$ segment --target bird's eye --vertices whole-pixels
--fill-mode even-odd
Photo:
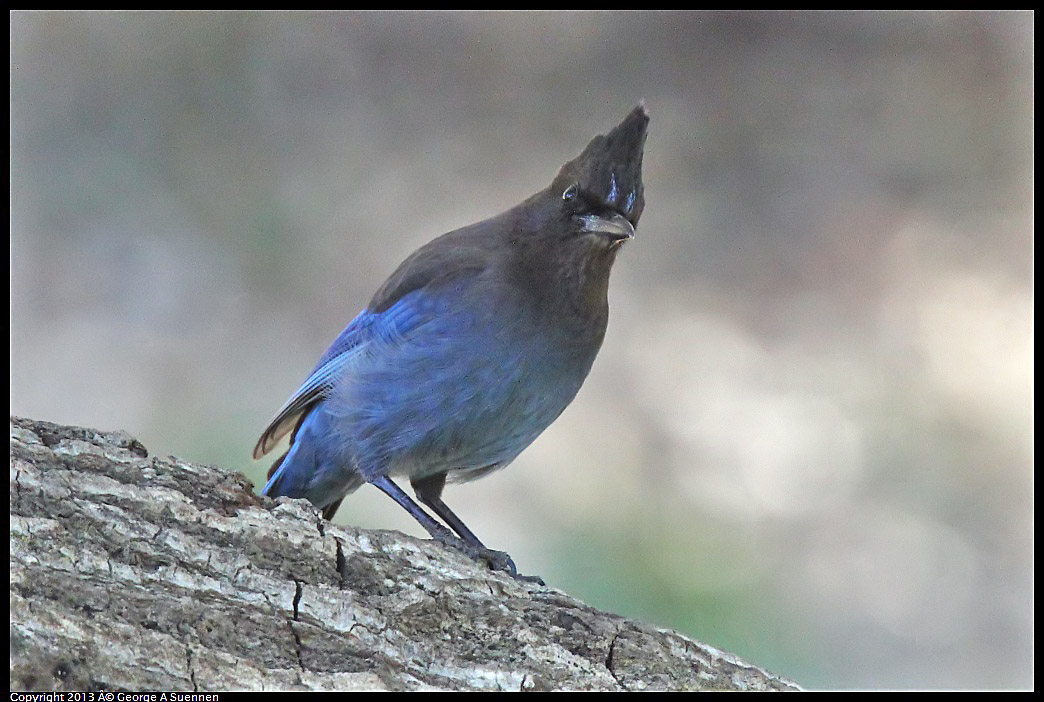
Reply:
[[[562,199],[565,201],[569,201],[573,200],[577,197],[578,193],[578,185],[575,183],[568,186],[562,194]]]

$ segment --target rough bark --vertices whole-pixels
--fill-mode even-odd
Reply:
[[[11,689],[16,690],[275,690],[785,690],[795,685],[688,637],[596,610],[552,588],[518,582],[433,543],[394,532],[361,530],[324,523],[305,501],[258,499],[246,477],[214,467],[152,456],[131,436],[11,417]]]

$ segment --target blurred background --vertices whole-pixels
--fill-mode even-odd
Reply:
[[[681,631],[811,687],[1030,687],[1032,683],[1033,368],[1032,364],[1033,16],[1028,13],[494,13],[15,13],[11,15],[11,412],[49,421],[131,431],[154,453],[222,465],[262,483],[267,464],[250,461],[252,443],[329,344],[406,254],[438,234],[500,212],[547,185],[559,167],[644,98],[653,117],[645,153],[646,212],[613,270],[610,329],[594,370],[571,408],[508,469],[476,483],[447,488],[447,501],[490,546],[509,551],[523,570],[600,607]],[[425,533],[377,490],[364,487],[341,507],[338,522]]]

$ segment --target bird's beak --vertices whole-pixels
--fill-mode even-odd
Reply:
[[[584,232],[604,234],[615,241],[620,241],[633,238],[635,233],[634,227],[628,219],[619,214],[613,214],[610,218],[596,215],[588,215],[580,217],[581,227]]]

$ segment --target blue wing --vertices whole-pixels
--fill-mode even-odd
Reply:
[[[268,453],[280,439],[292,430],[304,415],[326,396],[330,389],[365,349],[375,341],[394,343],[423,323],[429,316],[431,305],[425,303],[417,291],[401,298],[396,304],[378,314],[364,310],[352,320],[323,355],[308,377],[277,413],[259,439],[253,451],[253,456],[256,460]]]

